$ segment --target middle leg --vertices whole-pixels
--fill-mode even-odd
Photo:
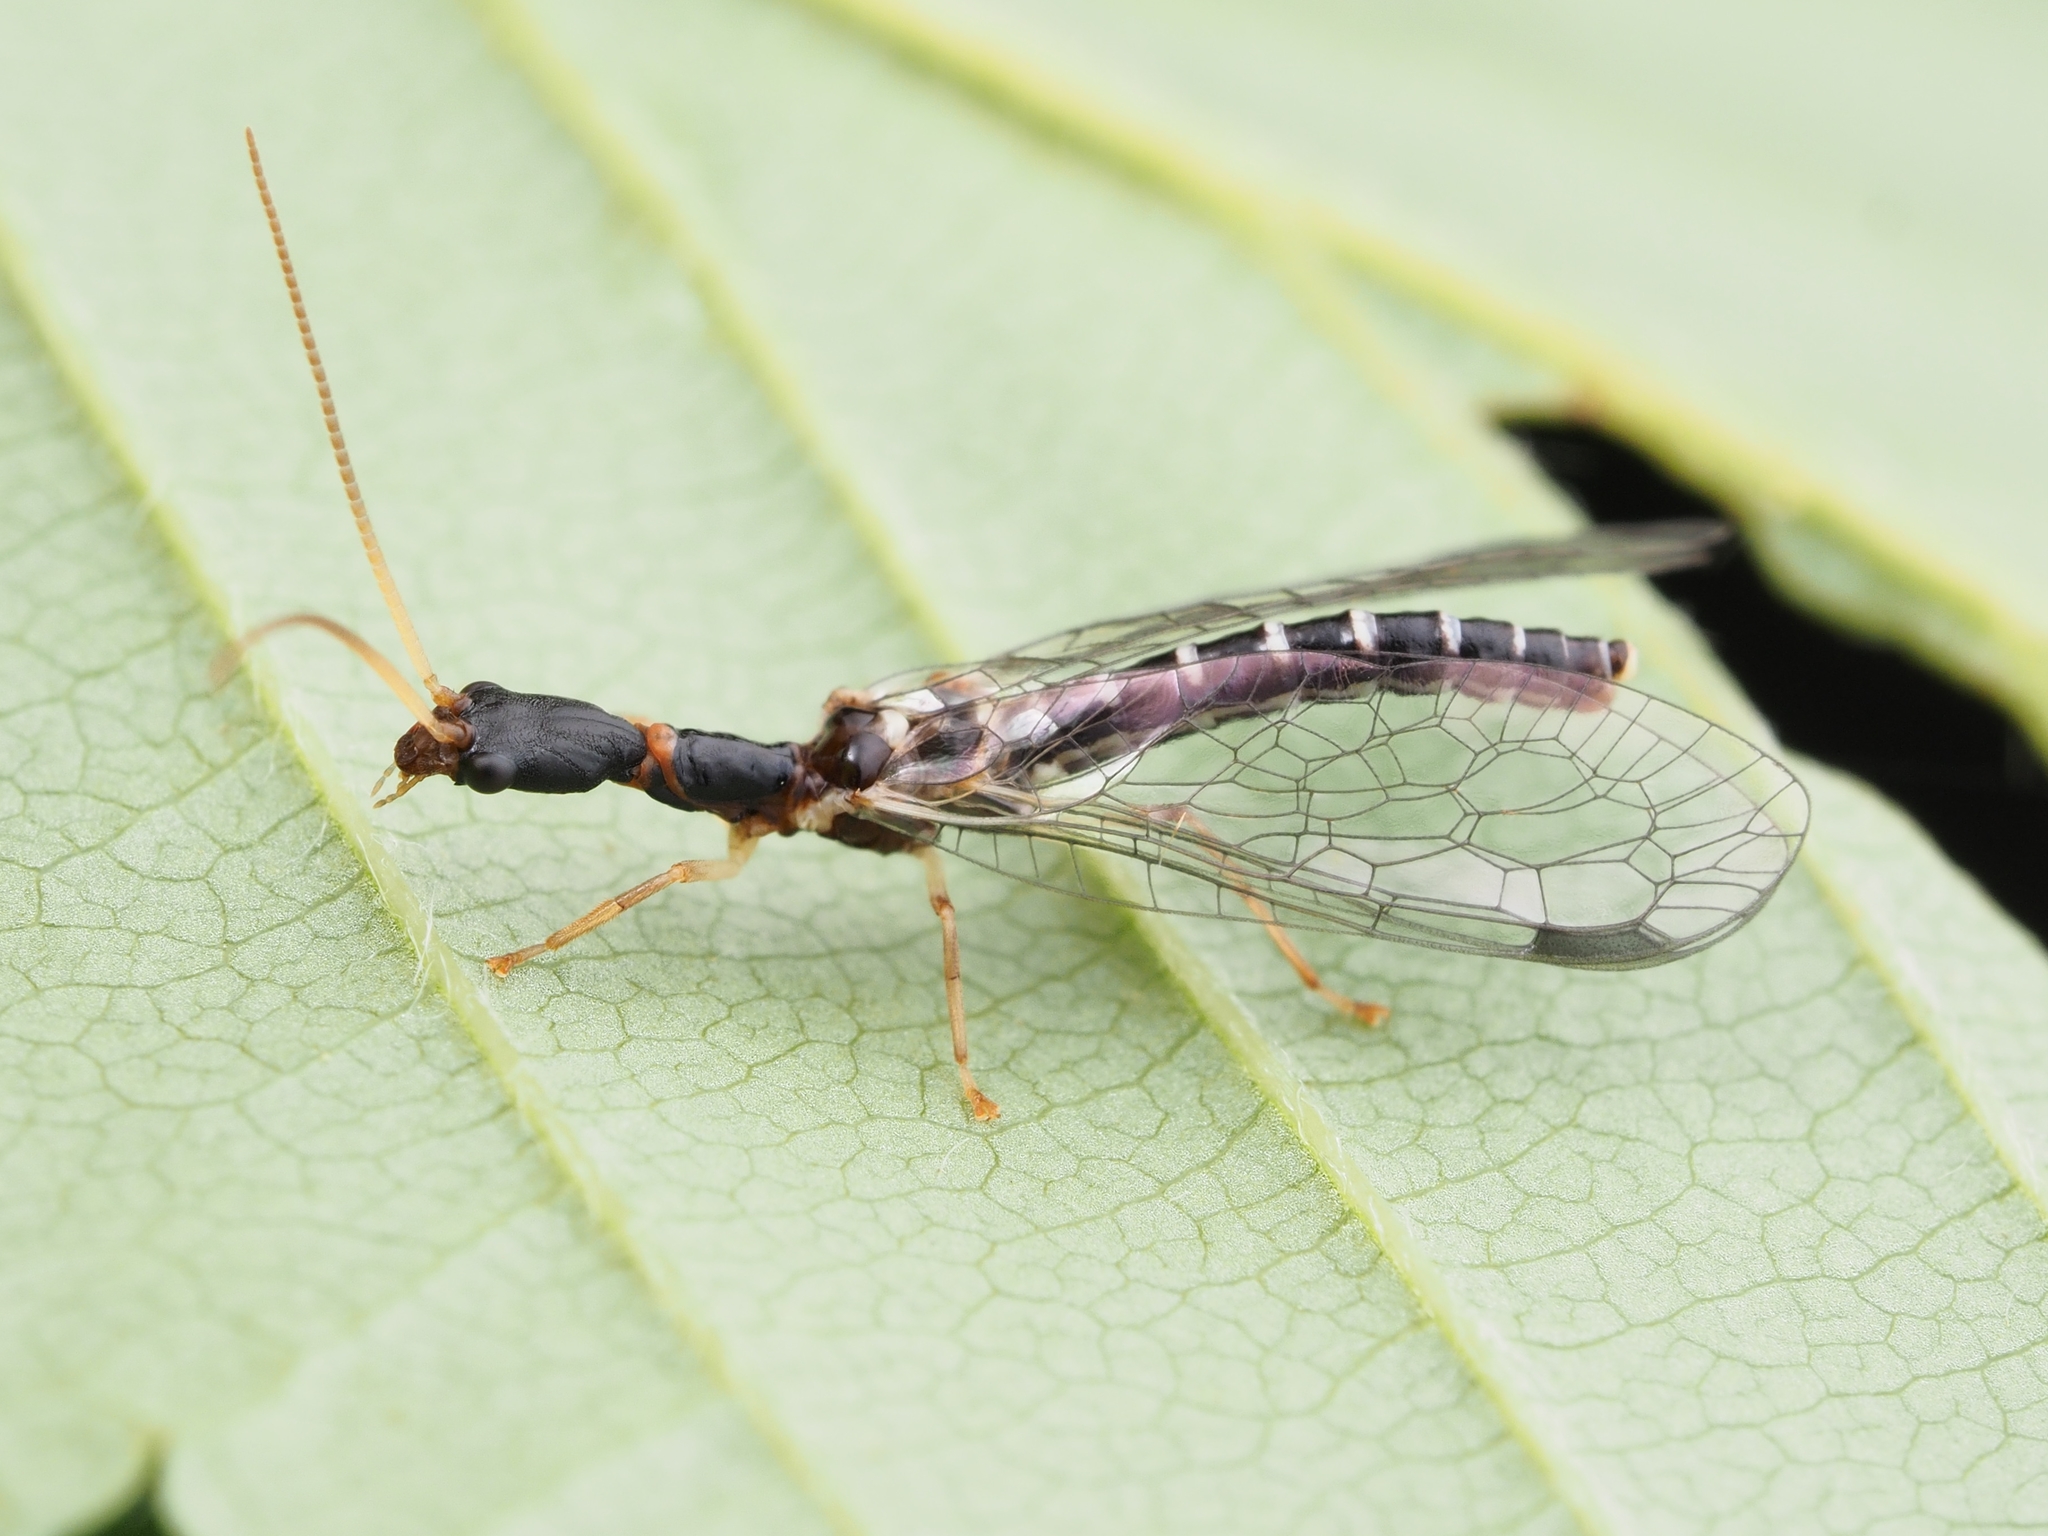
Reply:
[[[978,1088],[969,1066],[962,979],[955,913],[946,885],[941,855],[932,847],[919,847],[915,851],[924,864],[930,903],[941,924],[945,986],[954,1055],[964,1098],[977,1121],[990,1121],[999,1117],[1001,1109]]]

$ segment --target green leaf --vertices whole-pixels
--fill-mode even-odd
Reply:
[[[202,678],[219,640],[144,514],[79,420],[13,306],[0,310],[0,595],[7,728],[0,1009],[0,1531],[56,1530],[116,1504],[162,1459],[192,1530],[436,1530],[546,1510],[559,1528],[663,1529],[688,1514],[695,1530],[822,1527],[520,1119],[440,996],[427,988],[403,934],[282,740],[240,688],[209,698]],[[746,1519],[717,1523],[736,1488]]]
[[[1219,211],[842,24],[761,0],[350,9],[313,20],[226,2],[163,16],[77,7],[10,24],[0,51],[0,241],[35,330],[0,334],[8,805],[0,1060],[0,1531],[55,1531],[120,1506],[155,1462],[180,1530],[640,1529],[1603,1530],[2031,1523],[2043,1518],[2043,1081],[2028,1052],[2048,962],[1889,810],[1818,770],[1814,846],[1763,918],[1704,957],[1649,973],[1579,977],[1364,944],[1315,947],[1341,984],[1393,1001],[1394,1026],[1369,1036],[1307,1002],[1254,928],[1144,921],[963,871],[957,878],[977,1065],[1006,1117],[985,1129],[963,1116],[944,1043],[935,936],[915,867],[801,840],[762,851],[741,882],[672,893],[500,984],[479,963],[718,837],[634,796],[484,800],[432,784],[372,819],[364,795],[402,718],[372,678],[312,637],[281,638],[259,666],[260,694],[202,692],[217,628],[304,608],[385,633],[338,495],[238,146],[258,127],[385,544],[440,668],[765,738],[805,734],[829,688],[1149,602],[1568,524],[1566,511],[1470,418],[1471,370],[1382,316],[1317,240]],[[1646,644],[1652,689],[1761,731],[1684,625],[1637,588],[1594,582],[1489,596],[1528,622],[1593,626]]]
[[[1592,2],[1321,5],[1310,0],[812,0],[1118,162],[1213,209],[1225,223],[1295,225],[1376,281],[1458,318],[1555,372],[1542,403],[1607,419],[1722,493],[1744,515],[1753,544],[1780,585],[1845,624],[1914,648],[1934,667],[2002,700],[2048,753],[2048,630],[2039,618],[2048,547],[2037,515],[2035,363],[2048,339],[2037,266],[2048,209],[2024,148],[2042,136],[2044,18],[2026,6],[1826,3],[1791,15],[1761,0],[1639,8]]]

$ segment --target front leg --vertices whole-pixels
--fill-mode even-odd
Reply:
[[[729,829],[728,853],[724,859],[682,861],[603,904],[534,945],[488,959],[485,964],[500,977],[529,959],[558,949],[616,917],[671,884],[727,880],[739,874],[760,838],[733,826]]]

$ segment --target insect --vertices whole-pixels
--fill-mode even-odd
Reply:
[[[1084,626],[973,664],[932,669],[833,694],[812,740],[768,744],[611,713],[591,703],[477,682],[455,691],[435,676],[386,564],[361,495],[253,135],[248,150],[350,508],[376,580],[423,692],[360,635],[321,615],[288,614],[248,632],[225,660],[284,626],[310,625],[338,638],[373,668],[416,719],[394,746],[390,802],[437,776],[478,792],[583,793],[610,782],[727,823],[726,856],[677,862],[542,939],[487,962],[500,977],[589,933],[670,885],[735,878],[764,838],[807,831],[856,848],[919,858],[942,933],[944,987],[961,1093],[978,1120],[999,1115],[970,1070],[957,931],[941,851],[1022,879],[1154,911],[1244,918],[1262,925],[1305,986],[1358,1021],[1379,1025],[1388,1010],[1328,988],[1288,933],[1294,927],[1360,934],[1482,955],[1609,970],[1664,963],[1719,941],[1760,909],[1796,857],[1809,812],[1800,783],[1771,756],[1706,720],[1622,686],[1636,659],[1628,644],[1434,611],[1384,612],[1366,604],[1419,589],[1602,572],[1659,572],[1703,561],[1722,534],[1713,523],[1670,523],[1588,531],[1559,541],[1484,548],[1390,570],[1243,595]]]

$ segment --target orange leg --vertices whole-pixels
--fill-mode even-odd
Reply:
[[[1331,1005],[1368,1026],[1376,1027],[1385,1023],[1390,1016],[1388,1005],[1354,999],[1327,986],[1264,901],[1241,889],[1240,895],[1305,987]]]
[[[1338,1010],[1370,1027],[1383,1025],[1391,1015],[1388,1005],[1356,999],[1328,987],[1278,920],[1271,906],[1246,888],[1233,886],[1235,890],[1306,988]],[[1166,806],[1152,809],[1153,818],[1174,826],[1190,825],[1221,847],[1221,841],[1192,810],[1184,806]]]
[[[759,838],[745,834],[736,827],[730,829],[728,853],[724,859],[683,861],[606,902],[536,944],[488,959],[486,965],[502,978],[516,966],[539,955],[556,950],[608,922],[668,886],[679,883],[706,882],[733,878],[741,872]]]
[[[940,922],[942,932],[944,981],[951,1027],[953,1052],[965,1101],[978,1121],[990,1121],[999,1117],[1001,1109],[978,1088],[969,1066],[961,967],[954,907],[947,890],[941,857],[935,849],[926,847],[915,850],[924,864],[931,905]]]

